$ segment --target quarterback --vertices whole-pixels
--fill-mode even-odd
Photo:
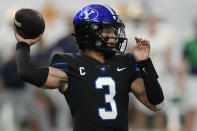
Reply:
[[[76,15],[73,21],[74,27],[74,31],[73,35],[75,36],[77,45],[81,52],[78,54],[70,54],[66,53],[62,54],[55,54],[49,67],[36,67],[31,63],[30,52],[30,47],[41,39],[42,35],[34,39],[25,39],[19,35],[15,28],[14,29],[17,42],[16,48],[17,58],[17,67],[18,73],[23,80],[32,84],[38,87],[52,89],[58,88],[60,92],[64,95],[69,106],[73,117],[74,124],[73,131],[128,131],[128,110],[129,92],[133,93],[140,102],[141,102],[151,110],[156,111],[160,109],[159,105],[163,102],[164,98],[162,90],[158,81],[158,75],[149,57],[150,49],[150,42],[145,39],[135,37],[136,45],[131,53],[123,53],[126,47],[127,41],[124,30],[124,24],[114,10],[110,7],[106,5],[92,4],[81,9]]]

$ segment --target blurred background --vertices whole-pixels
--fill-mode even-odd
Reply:
[[[0,90],[0,131],[72,131],[72,120],[68,106],[62,94],[57,90],[45,90],[36,88],[22,81],[18,76],[16,72],[15,55],[15,48],[16,42],[12,28],[13,17],[16,11],[21,8],[28,7],[38,10],[44,17],[46,23],[46,27],[43,38],[40,43],[34,46],[31,53],[34,63],[41,66],[48,65],[51,57],[54,53],[59,53],[63,52],[74,53],[78,52],[74,39],[72,35],[73,29],[72,21],[75,14],[83,7],[90,4],[105,4],[111,6],[120,16],[126,26],[126,35],[129,40],[129,44],[126,52],[130,52],[135,43],[134,38],[136,36],[150,40],[151,46],[151,58],[160,77],[159,78],[165,97],[165,105],[161,111],[154,113],[150,111],[140,103],[130,93],[129,116],[129,131],[197,131],[197,12],[196,10],[197,4],[196,0],[115,0],[88,0],[84,1],[78,0],[74,0],[70,1],[66,0],[0,0]]]

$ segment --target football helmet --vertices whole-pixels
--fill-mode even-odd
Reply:
[[[85,49],[90,48],[88,49],[93,49],[102,53],[105,55],[113,55],[116,53],[124,53],[125,50],[127,45],[127,41],[128,41],[125,34],[125,29],[124,31],[125,26],[124,24],[114,10],[110,7],[106,5],[93,4],[85,7],[80,10],[76,15],[73,21],[74,27],[74,35],[76,38],[76,42],[81,50],[83,51]],[[108,46],[107,40],[108,41],[110,37],[105,37],[101,34],[103,29],[113,29],[116,36],[115,38],[116,42],[116,46]],[[124,46],[122,45],[125,44]]]

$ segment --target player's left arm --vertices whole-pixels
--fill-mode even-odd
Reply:
[[[164,98],[162,90],[157,80],[151,81],[153,80],[146,79],[148,80],[144,80],[144,78],[139,78],[135,80],[131,85],[131,89],[134,94],[138,100],[151,110],[154,111],[160,110],[162,106]],[[144,82],[145,81],[147,82]]]
[[[138,78],[132,82],[131,87],[132,92],[133,92],[137,99],[150,109],[154,111],[155,111],[159,110],[164,99],[162,89],[157,79],[158,79],[158,77],[157,72],[156,72],[151,60],[149,57],[150,51],[150,44],[148,40],[143,40],[140,38],[135,37],[137,43],[133,50],[133,54],[137,62],[137,65],[140,69],[140,77],[142,78]]]

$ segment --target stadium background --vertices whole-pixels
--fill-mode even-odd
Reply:
[[[44,63],[42,58],[46,58],[46,56],[39,53],[55,49],[55,45],[64,37],[68,35],[72,30],[70,25],[73,15],[83,7],[87,5],[97,3],[109,5],[119,13],[126,25],[126,30],[130,43],[129,48],[131,48],[133,43],[133,35],[142,35],[139,33],[143,32],[142,36],[148,36],[144,30],[145,22],[151,18],[156,19],[158,23],[163,23],[167,28],[163,29],[162,25],[160,30],[168,30],[167,34],[173,34],[171,39],[174,39],[170,46],[172,50],[171,61],[174,69],[178,68],[181,57],[183,52],[182,51],[186,40],[194,36],[194,29],[193,24],[194,20],[197,20],[197,13],[196,9],[197,5],[197,0],[123,0],[87,0],[83,1],[79,0],[74,0],[70,1],[66,0],[0,0],[0,67],[3,67],[12,58],[15,51],[15,43],[16,43],[12,29],[12,19],[15,12],[18,8],[29,7],[38,10],[44,15],[46,22],[46,28],[43,39],[40,45],[37,45],[33,47],[32,55],[35,56],[35,60],[38,65],[45,65],[48,61]],[[34,108],[31,108],[36,115],[42,114],[42,118],[34,117],[30,120],[26,118],[28,117],[30,112],[26,111],[26,108],[22,109],[18,112],[22,114],[19,118],[18,122],[14,121],[14,105],[10,102],[3,102],[7,99],[1,94],[6,94],[2,90],[5,86],[1,78],[0,87],[0,98],[3,98],[0,102],[0,131],[15,131],[23,129],[24,130],[52,130],[57,131],[66,130],[70,130],[72,127],[70,116],[66,118],[61,118],[62,125],[55,124],[58,110],[65,110],[61,112],[70,114],[68,108],[60,106],[61,104],[57,99],[64,102],[64,98],[59,98],[61,97],[58,91],[46,91],[34,89],[31,85],[25,85],[26,88],[30,88],[29,94],[33,96],[29,102],[33,101]],[[142,127],[138,126],[132,125],[130,130],[136,131],[135,127],[144,130],[164,130],[167,126],[167,116],[164,114],[164,119],[157,119],[162,121],[163,120],[164,126],[159,126],[155,128],[153,122],[147,122],[146,127]],[[180,111],[180,125],[172,125],[175,127],[180,127],[183,131],[184,120],[186,107]],[[148,118],[145,120],[152,120],[152,113],[147,113]],[[8,128],[8,123],[12,124],[13,128]],[[171,76],[177,75],[176,71],[171,71],[175,74]],[[46,108],[49,113],[44,114]],[[162,39],[168,39],[168,36],[167,36]],[[170,92],[173,96],[175,92]],[[37,110],[36,107],[42,107]],[[16,95],[15,93],[11,94],[8,95]],[[157,49],[160,47],[156,47],[153,49]],[[1,77],[3,77],[2,73],[0,73]],[[139,22],[138,26],[135,24]],[[178,106],[178,108],[182,108],[183,107]],[[59,52],[59,49],[55,50]],[[178,87],[178,84],[174,84]],[[63,124],[66,127],[62,127]]]

